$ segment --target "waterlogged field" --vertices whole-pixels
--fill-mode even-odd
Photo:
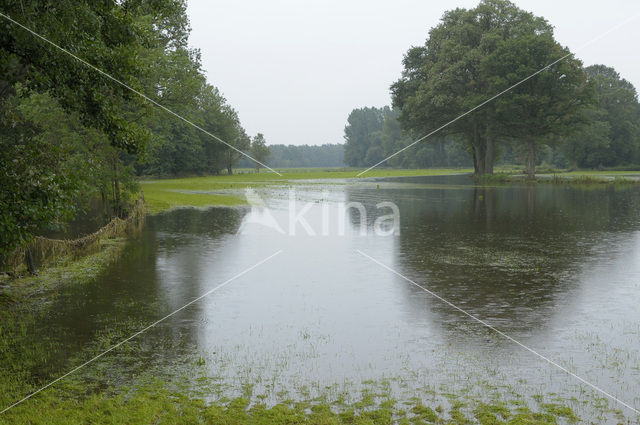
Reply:
[[[281,175],[268,170],[262,170],[258,173],[251,169],[239,169],[232,175],[227,175],[141,181],[141,185],[149,210],[154,213],[177,207],[188,206],[198,207],[211,206],[226,206],[247,204],[242,189],[249,187],[280,186],[288,186],[305,180],[342,179],[360,179],[378,177],[425,176],[462,174],[472,172],[470,169],[452,169],[398,170],[376,169],[368,172],[359,178],[358,174],[364,170],[357,169],[281,169],[277,170]]]
[[[243,189],[249,187],[263,187],[267,186],[278,187],[296,185],[313,179],[322,184],[323,180],[363,181],[374,178],[399,177],[444,176],[472,173],[473,169],[385,169],[377,168],[359,176],[363,169],[316,169],[278,169],[279,175],[264,169],[258,174],[252,169],[238,169],[234,175],[227,175],[171,179],[145,180],[140,182],[150,213],[156,213],[178,207],[190,206],[197,207],[247,205]],[[545,172],[538,175],[543,181],[558,180],[577,183],[600,183],[613,181],[620,183],[628,181],[633,182],[640,180],[640,171],[572,171],[570,172]],[[497,183],[503,180],[510,180],[523,177],[520,171],[508,168],[498,168],[496,177],[484,183]]]
[[[302,423],[325,424],[356,423],[516,423],[640,423],[640,415],[438,299],[436,294],[632,407],[640,408],[640,188],[635,185],[602,184],[593,186],[540,184],[477,186],[465,175],[390,179],[324,180],[308,174],[304,177],[253,183],[254,175],[229,176],[226,189],[217,177],[144,183],[145,197],[151,184],[162,184],[162,190],[217,191],[252,204],[230,208],[180,208],[149,217],[140,236],[129,243],[121,257],[92,282],[67,285],[45,304],[11,313],[3,309],[0,398],[4,407],[220,285],[225,285],[1,416],[0,423]],[[391,211],[382,202],[393,202],[399,209],[399,231],[381,234],[373,229],[377,220]],[[362,205],[365,220],[356,208],[347,209],[346,221],[341,220],[342,206]],[[252,199],[246,200],[244,187],[253,187]]]

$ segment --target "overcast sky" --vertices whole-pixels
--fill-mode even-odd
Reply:
[[[429,29],[437,24],[444,11],[458,7],[474,7],[479,1],[459,0],[452,1],[422,0],[243,0],[229,1],[207,0],[188,0],[188,12],[192,26],[191,45],[201,50],[203,64],[209,82],[218,87],[237,111],[244,126],[251,135],[262,131],[269,144],[306,144],[342,143],[344,126],[352,108],[390,104],[389,85],[401,75],[403,55],[410,46],[423,44]],[[639,0],[577,1],[553,0],[517,0],[519,7],[545,17],[555,28],[556,39],[573,51],[623,21],[640,13]],[[577,53],[586,65],[601,63],[612,66],[625,78],[640,88],[640,17]]]

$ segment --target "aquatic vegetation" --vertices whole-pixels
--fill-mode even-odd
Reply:
[[[269,406],[254,401],[248,397],[240,397],[224,402],[217,401],[209,402],[202,398],[192,396],[188,391],[172,389],[171,385],[156,380],[130,389],[123,389],[116,393],[101,392],[78,394],[83,388],[78,382],[65,384],[60,389],[53,389],[0,415],[0,424],[89,424],[236,424],[240,425],[285,424],[335,425],[348,424],[449,424],[456,425],[479,423],[484,425],[507,424],[555,424],[564,419],[574,422],[578,420],[569,407],[560,404],[544,405],[535,410],[523,406],[511,407],[506,404],[479,404],[471,411],[465,408],[464,403],[457,403],[446,412],[440,407],[433,408],[416,401],[402,408],[387,396],[366,397],[351,405],[343,405],[340,401],[300,402],[285,401]]]

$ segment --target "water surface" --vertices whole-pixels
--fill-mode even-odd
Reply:
[[[356,391],[367,381],[388,380],[397,398],[419,397],[444,402],[440,394],[451,393],[486,399],[498,395],[507,399],[576,399],[572,406],[583,419],[617,423],[617,406],[564,372],[471,319],[398,275],[405,276],[636,408],[640,408],[640,195],[637,187],[532,185],[477,187],[462,176],[329,183],[311,182],[296,186],[295,201],[298,212],[308,200],[314,204],[305,216],[316,235],[312,237],[298,224],[295,236],[289,235],[290,194],[287,187],[256,190],[265,201],[271,217],[284,233],[263,225],[266,215],[262,208],[180,209],[149,218],[140,236],[129,244],[122,258],[94,284],[67,288],[57,297],[40,329],[60,361],[44,366],[42,374],[67,371],[69,358],[81,360],[100,338],[126,336],[173,311],[276,252],[282,253],[144,333],[129,344],[136,349],[119,349],[79,373],[109,382],[130,380],[150,369],[169,376],[185,372],[185,366],[199,364],[200,373],[219,380],[217,391],[231,397],[248,388],[274,402],[282,397],[304,397],[328,391]],[[376,208],[376,203],[393,201],[400,209],[400,235],[377,236],[371,231],[375,218],[390,211]],[[350,208],[343,236],[339,231],[340,205],[358,201],[366,207],[366,235],[360,235],[360,216]],[[360,250],[398,272],[394,274],[363,256]],[[328,235],[322,235],[323,217],[328,217]],[[622,413],[636,422],[638,418],[627,410]]]

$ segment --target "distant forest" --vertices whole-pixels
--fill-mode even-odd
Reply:
[[[386,106],[381,108],[367,107],[353,110],[349,116],[347,125],[345,129],[345,163],[350,166],[357,167],[366,167],[374,165],[411,143],[420,136],[413,136],[407,131],[403,130],[398,119],[399,111]],[[385,166],[408,168],[451,167],[469,167],[473,166],[472,158],[462,143],[454,137],[438,135],[413,146],[380,165]]]
[[[323,167],[344,167],[344,145],[340,144],[325,144],[316,146],[312,145],[291,145],[278,144],[269,146],[270,153],[266,161],[270,167],[283,168],[300,168]],[[254,167],[254,163],[246,159],[242,159],[237,166],[242,167]]]

